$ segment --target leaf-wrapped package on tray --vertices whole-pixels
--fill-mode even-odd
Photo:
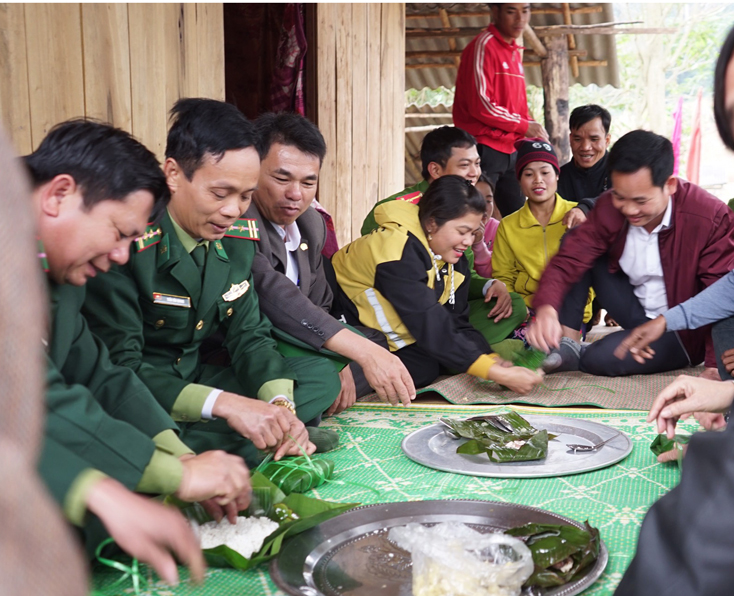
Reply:
[[[545,588],[563,585],[577,578],[586,569],[595,562],[599,555],[600,543],[599,531],[585,522],[585,530],[570,525],[540,524],[533,523],[507,530],[505,534],[522,539],[532,554],[535,567],[533,574],[525,582],[524,587],[536,586]]]
[[[335,503],[295,493],[286,496],[284,492],[259,472],[254,472],[251,477],[253,492],[251,505],[244,514],[247,517],[267,518],[277,523],[278,527],[266,537],[259,549],[249,557],[245,557],[228,546],[223,544],[203,551],[208,564],[213,567],[231,567],[244,570],[272,559],[280,552],[283,542],[286,538],[302,532],[359,505],[355,503]],[[207,515],[203,517],[201,508],[183,508],[184,514],[200,523],[210,521]]]
[[[501,408],[483,416],[478,416],[465,420],[441,418],[441,422],[450,428],[457,435],[470,440],[457,448],[457,453],[469,455],[487,454],[491,462],[502,463],[537,460],[546,458],[548,447],[548,441],[556,437],[545,430],[536,429],[517,413],[507,408]]]

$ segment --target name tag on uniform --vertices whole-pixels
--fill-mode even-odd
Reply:
[[[160,293],[153,293],[153,302],[156,304],[160,304],[185,308],[191,308],[191,301],[190,297],[171,295]]]
[[[222,296],[223,300],[228,302],[233,301],[239,298],[246,293],[250,286],[249,282],[246,280],[238,284],[232,284],[229,290],[224,294]]]

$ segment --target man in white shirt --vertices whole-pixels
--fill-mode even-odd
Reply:
[[[668,139],[648,131],[636,130],[622,137],[609,152],[612,189],[601,195],[585,223],[569,232],[558,253],[550,262],[541,279],[535,300],[536,319],[527,333],[531,344],[546,351],[558,349],[560,366],[553,370],[576,370],[606,376],[655,373],[698,364],[705,359],[708,375],[715,375],[715,356],[708,328],[666,333],[651,346],[656,355],[642,364],[629,356],[621,360],[613,356],[615,349],[629,335],[630,330],[700,292],[734,268],[734,215],[724,203],[697,186],[673,176],[673,148]],[[624,329],[582,348],[571,339],[561,337],[561,324],[579,330],[589,284],[593,286],[603,306]]]

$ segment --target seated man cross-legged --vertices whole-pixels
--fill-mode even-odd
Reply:
[[[601,195],[585,223],[569,232],[560,249],[543,274],[535,298],[537,317],[528,332],[529,343],[543,350],[559,348],[563,370],[575,370],[605,376],[656,373],[705,362],[707,368],[715,369],[716,364],[709,328],[666,333],[652,345],[657,355],[641,364],[629,355],[622,360],[613,356],[614,351],[636,326],[687,300],[715,282],[734,267],[733,213],[724,203],[697,186],[673,176],[673,149],[670,141],[651,132],[637,130],[624,135],[611,149],[609,156],[612,189]],[[626,330],[610,334],[582,349],[572,338],[562,338],[561,325],[579,330],[590,284],[594,287],[604,308]]]
[[[258,232],[250,220],[239,220],[248,207],[259,177],[260,159],[254,126],[233,106],[215,100],[181,99],[173,108],[173,122],[168,135],[164,170],[171,195],[170,204],[159,225],[153,225],[136,241],[127,264],[113,267],[109,274],[92,280],[84,308],[91,325],[108,346],[114,363],[131,367],[180,426],[182,440],[195,450],[217,448],[243,456],[250,464],[261,459],[255,448],[274,450],[276,458],[315,450],[303,422],[316,422],[337,397],[340,383],[334,364],[321,358],[296,358],[292,363],[281,356],[271,335],[271,323],[261,314],[251,272]],[[232,366],[203,364],[199,352],[204,340],[217,333],[221,333]]]

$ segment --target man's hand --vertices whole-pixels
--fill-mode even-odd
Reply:
[[[732,375],[734,374],[734,349],[731,349],[724,352],[721,357],[723,365],[729,374]]]
[[[486,226],[484,219],[480,225],[478,229],[474,231],[474,239],[472,245],[473,246],[484,242],[484,237]]]
[[[357,398],[356,393],[356,389],[353,376],[349,366],[345,366],[339,374],[341,385],[341,389],[339,394],[334,402],[328,409],[325,414],[329,416],[340,413],[355,404]]]
[[[648,345],[652,343],[661,337],[666,332],[666,321],[664,316],[661,315],[656,318],[641,325],[632,330],[628,336],[619,345],[614,352],[614,356],[621,360],[623,360],[628,352],[632,355],[633,359],[640,364],[644,364],[646,360],[652,359],[655,353]]]
[[[197,582],[202,582],[205,568],[205,562],[198,542],[190,527],[178,510],[164,506],[155,501],[136,494],[128,490],[120,483],[110,478],[105,478],[93,485],[87,495],[87,509],[98,516],[111,536],[123,550],[131,556],[151,566],[167,584],[177,584],[179,579],[175,557],[183,564],[189,567],[192,579]]]
[[[676,462],[679,458],[685,456],[687,449],[688,445],[684,443],[679,450],[677,447],[670,450],[662,453],[657,457],[657,461],[660,463]]]
[[[225,419],[231,428],[252,442],[258,449],[274,451],[276,462],[285,455],[301,455],[299,444],[309,455],[315,451],[315,446],[308,439],[307,431],[304,425],[298,418],[285,408],[266,403],[257,399],[252,399],[228,392],[222,392],[216,400],[212,413],[215,417]],[[288,436],[295,438],[295,444]]]
[[[502,360],[498,360],[488,371],[487,378],[500,384],[505,386],[515,392],[523,395],[528,393],[537,385],[542,382],[544,373],[541,370],[533,371],[523,367],[514,366],[509,362]]]
[[[699,377],[700,378],[715,381],[722,381],[717,368],[711,367],[707,367],[704,371]]]
[[[525,138],[541,138],[545,140],[545,141],[549,141],[549,137],[547,132],[543,126],[536,122],[530,122],[527,132],[525,134]]]
[[[355,359],[362,368],[366,379],[371,387],[375,390],[382,401],[394,405],[400,404],[407,406],[416,398],[416,392],[412,377],[400,359],[392,354],[387,350],[363,337],[359,338],[365,342],[360,342],[360,356]]]
[[[587,217],[581,209],[576,206],[569,211],[565,214],[562,220],[562,224],[568,229],[572,229],[577,226],[583,223],[587,220]]]
[[[559,321],[557,312],[551,305],[545,305],[540,307],[536,311],[536,316],[534,321],[530,323],[527,333],[527,339],[531,346],[548,353],[554,348],[558,348],[560,340],[562,336],[562,328]]]
[[[674,438],[677,420],[683,416],[703,412],[721,413],[729,409],[734,399],[734,383],[713,381],[695,377],[681,375],[655,398],[647,418],[648,422],[657,421],[658,434],[665,432],[670,439]]]
[[[488,318],[494,318],[494,322],[497,323],[502,319],[510,317],[512,313],[512,300],[504,283],[495,279],[488,289],[484,297],[485,304],[494,298],[498,298],[496,304],[488,314]]]
[[[213,504],[226,508],[225,511],[231,522],[238,512],[248,507],[250,501],[251,489],[249,471],[244,461],[241,457],[217,450],[205,452],[196,456],[188,455],[181,458],[184,470],[182,481],[174,496],[186,502],[195,502],[211,500]]]

